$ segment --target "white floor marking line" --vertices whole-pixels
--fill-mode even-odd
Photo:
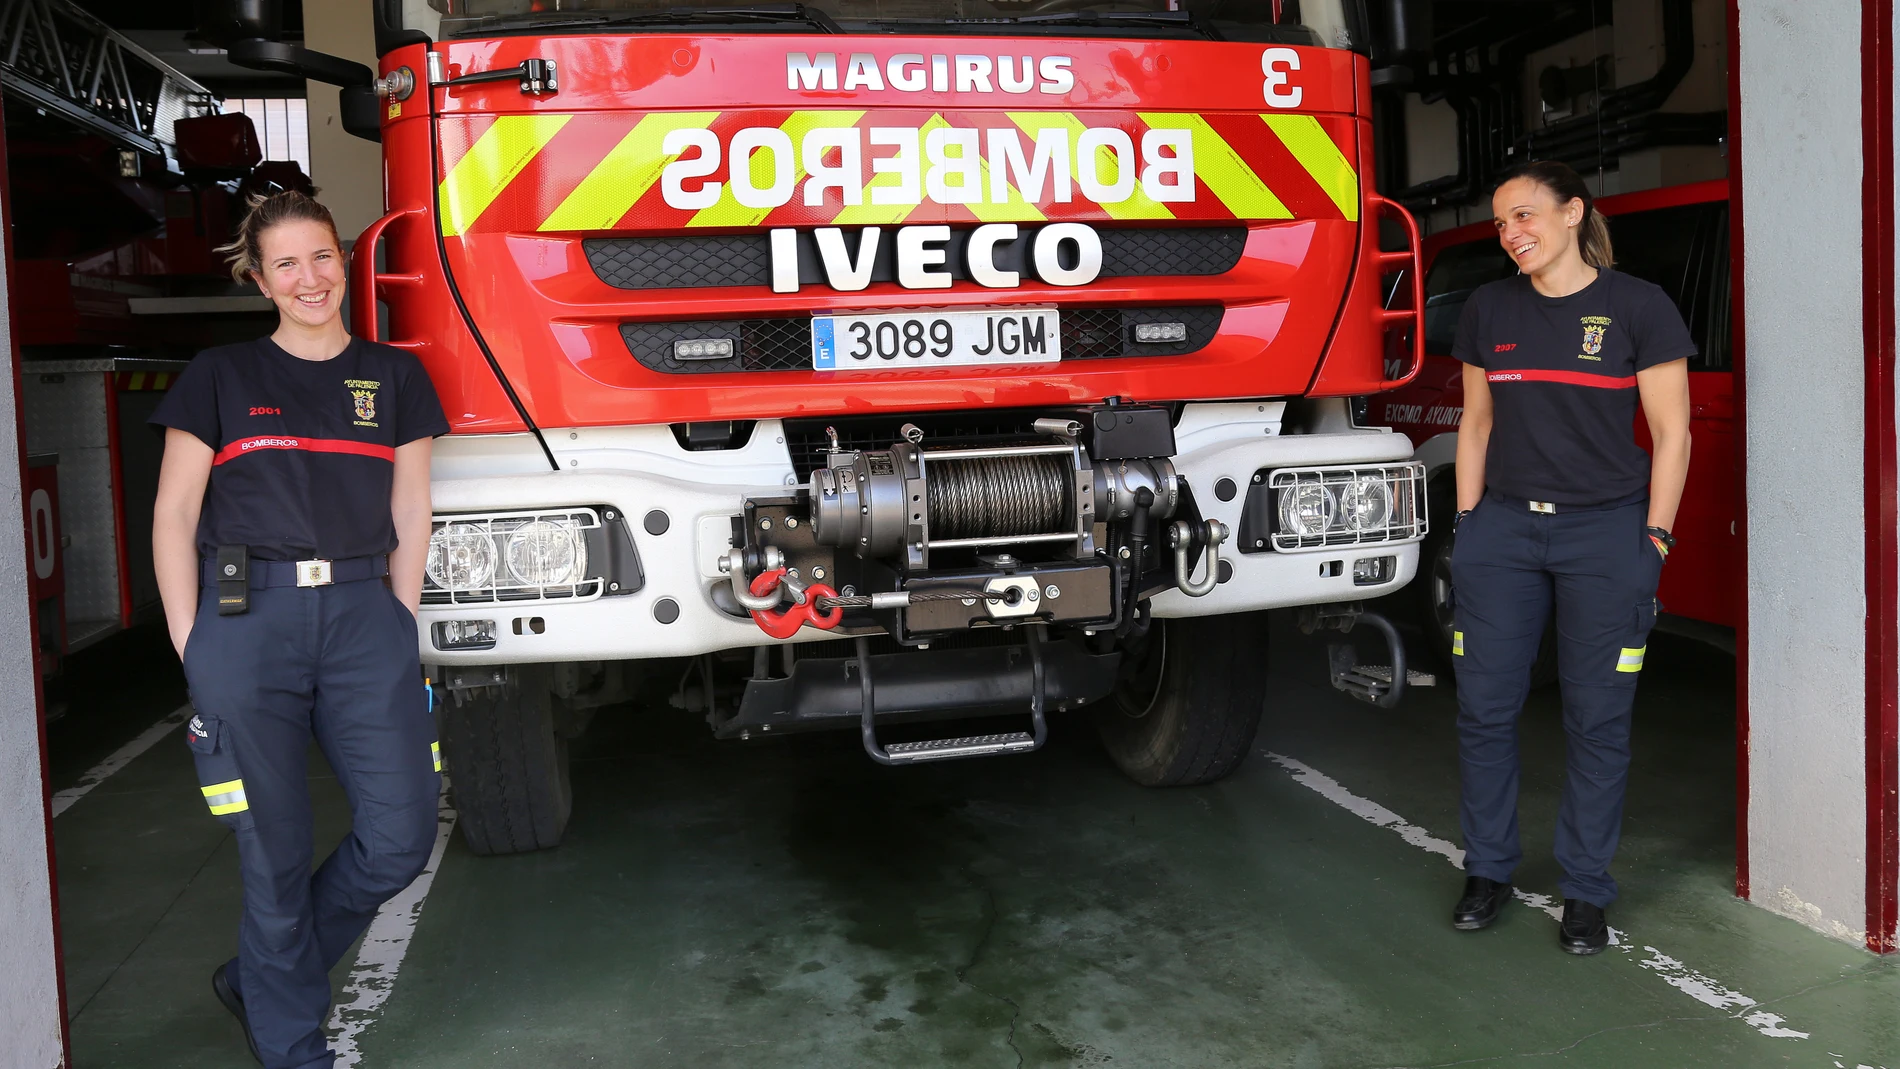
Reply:
[[[1647,944],[1641,948],[1651,956],[1636,963],[1661,977],[1664,982],[1712,1008],[1731,1011],[1730,1016],[1744,1022],[1766,1037],[1805,1039],[1811,1034],[1786,1027],[1783,1016],[1760,1009],[1745,1013],[1759,1002],[1718,982]],[[1444,858],[1462,870],[1464,853],[1458,846],[1408,822],[1386,807],[1356,794],[1328,776],[1295,759],[1267,751],[1264,755],[1287,771],[1296,782],[1372,824],[1395,832],[1408,843]],[[1549,896],[1515,889],[1515,898],[1561,920],[1561,903]],[[1628,955],[1634,948],[1626,933],[1611,928],[1612,943]]]
[[[58,817],[106,779],[120,770],[178,727],[190,713],[190,705],[185,705],[170,713],[82,776],[73,786],[54,793],[51,804],[53,816]]]
[[[328,1024],[337,1069],[349,1069],[362,1063],[356,1040],[376,1019],[383,1004],[389,998],[455,824],[456,814],[448,800],[449,783],[445,774],[439,804],[437,837],[424,870],[408,887],[383,905],[367,930],[340,1000],[333,1008]]]

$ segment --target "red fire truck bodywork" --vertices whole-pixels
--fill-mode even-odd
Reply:
[[[1361,184],[1371,147],[1364,57],[1334,49],[1298,48],[1300,107],[1278,112],[1263,107],[1258,47],[1182,41],[983,41],[983,52],[1072,56],[1075,85],[1067,94],[787,89],[786,55],[837,53],[836,38],[777,36],[519,37],[438,45],[448,78],[549,58],[565,73],[559,93],[534,97],[505,81],[427,90],[389,105],[384,137],[391,210],[357,244],[355,330],[375,337],[372,292],[389,303],[389,342],[416,351],[430,370],[457,431],[519,431],[525,424],[495,377],[498,370],[537,427],[564,427],[1085,402],[1108,396],[1203,399],[1364,394],[1391,387],[1379,357],[1384,329],[1411,316],[1383,310],[1380,272],[1411,262],[1409,253],[1380,257],[1372,215],[1392,209]],[[584,236],[716,233],[779,227],[1069,221],[1131,225],[1239,220],[1251,229],[1239,266],[1213,279],[1107,279],[1074,289],[1032,283],[1002,292],[964,281],[926,296],[887,282],[848,294],[809,284],[792,296],[735,287],[639,293],[636,298],[595,278],[581,245]],[[742,128],[894,128],[1033,131],[1040,123],[1122,131],[1136,147],[1151,130],[1190,132],[1196,167],[1191,202],[1159,203],[1140,195],[1104,206],[1077,192],[1064,204],[1049,190],[1033,205],[1011,189],[1007,203],[846,206],[836,186],[808,206],[802,165],[789,204],[750,209],[733,201],[728,162],[722,158],[701,180],[724,185],[719,204],[699,212],[668,207],[660,190],[661,130],[700,125],[722,140]],[[887,308],[898,302],[942,308],[1079,304],[1221,303],[1227,310],[1215,340],[1191,360],[1134,358],[1000,373],[994,368],[891,372],[668,376],[630,361],[618,325],[638,319],[714,319]],[[954,56],[975,46],[959,38],[859,42],[885,65],[891,55]],[[463,300],[495,363],[492,370],[436,269],[435,225]],[[383,72],[428,70],[422,45],[385,56]],[[440,98],[441,158],[431,160],[427,91]],[[866,186],[895,153],[866,145],[861,165]],[[369,255],[383,240],[388,264],[373,281]]]

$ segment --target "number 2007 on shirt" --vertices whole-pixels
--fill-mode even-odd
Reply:
[[[813,368],[819,371],[940,365],[1013,365],[1057,362],[1060,358],[1059,314],[1053,307],[1000,310],[896,313],[867,315],[816,316],[812,322]]]

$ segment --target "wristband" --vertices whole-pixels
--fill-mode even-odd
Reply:
[[[1644,531],[1658,551],[1665,559],[1676,544],[1676,539],[1667,529],[1657,526],[1648,526]]]
[[[1473,510],[1468,509],[1459,511],[1455,514],[1452,526],[1454,534],[1465,518],[1470,515]]]

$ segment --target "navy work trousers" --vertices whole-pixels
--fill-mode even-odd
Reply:
[[[328,973],[365,929],[379,907],[422,872],[436,839],[439,781],[435,727],[419,672],[417,622],[380,578],[311,588],[277,587],[251,590],[249,613],[219,616],[215,588],[205,588],[183,660],[194,709],[187,736],[210,811],[235,832],[245,895],[235,982],[267,1069],[299,1069],[333,1064],[323,1029],[331,995]],[[314,873],[312,808],[307,784],[310,742],[314,739],[338,778],[353,813],[352,831]]]
[[[1547,621],[1555,611],[1567,763],[1554,853],[1564,872],[1561,894],[1606,908],[1617,896],[1609,868],[1618,843],[1629,763],[1633,702],[1649,633],[1655,621],[1661,556],[1646,535],[1647,501],[1587,510],[1532,511],[1528,502],[1491,491],[1458,527],[1451,565],[1454,595],[1454,657],[1460,710],[1458,724],[1462,786],[1461,818],[1467,874],[1508,883],[1521,858],[1517,814],[1520,768],[1516,727]]]

